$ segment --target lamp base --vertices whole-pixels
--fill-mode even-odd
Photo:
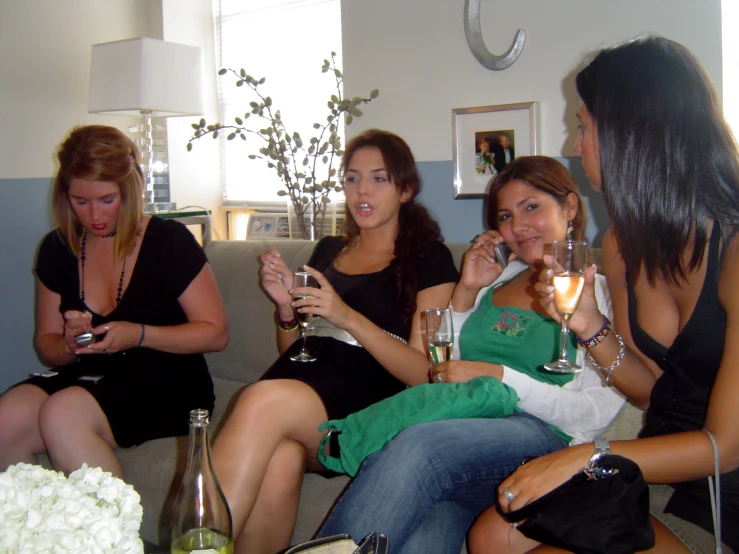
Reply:
[[[162,212],[173,211],[177,209],[175,202],[157,202],[153,203],[146,203],[144,206],[144,212],[150,214],[154,214]]]

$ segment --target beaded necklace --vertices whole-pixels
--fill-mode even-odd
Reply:
[[[85,299],[85,269],[86,253],[87,231],[85,228],[81,241],[81,254],[80,258],[81,262],[81,285],[80,298],[84,303]],[[123,284],[124,280],[126,259],[124,258],[123,266],[120,277],[116,299],[116,306],[119,304],[122,296]],[[110,238],[116,236],[116,230],[110,234],[102,238]]]

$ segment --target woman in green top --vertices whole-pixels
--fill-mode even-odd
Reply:
[[[558,351],[559,326],[543,313],[532,285],[538,280],[538,265],[553,240],[564,239],[570,225],[575,239],[583,238],[586,219],[583,202],[574,180],[558,161],[542,156],[522,157],[507,165],[492,181],[488,199],[488,230],[465,255],[461,278],[454,290],[451,304],[455,314],[454,330],[460,330],[461,357],[434,367],[432,378],[447,383],[464,383],[480,376],[492,376],[517,391],[519,411],[507,417],[488,419],[456,419],[417,424],[403,431],[379,452],[369,456],[320,531],[320,537],[344,532],[358,539],[377,530],[388,536],[394,552],[459,552],[471,522],[494,501],[498,484],[528,456],[536,456],[574,444],[591,441],[607,427],[623,404],[623,397],[604,386],[600,374],[584,360],[583,348],[577,348],[577,360],[585,369],[565,384],[550,381],[554,377],[537,369],[554,358]],[[493,255],[494,244],[504,241],[513,251],[509,265],[503,270]],[[611,308],[607,290],[599,277],[596,298],[603,313],[608,314]]]

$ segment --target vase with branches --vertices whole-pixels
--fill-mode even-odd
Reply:
[[[236,87],[248,87],[254,99],[249,104],[249,109],[244,115],[235,117],[233,124],[209,123],[203,118],[192,126],[194,131],[187,144],[188,151],[192,150],[194,142],[208,135],[215,139],[225,133],[227,140],[241,139],[245,141],[248,134],[256,135],[262,142],[258,152],[247,155],[252,160],[261,160],[277,173],[282,186],[276,195],[288,198],[293,208],[302,237],[306,239],[319,240],[324,234],[324,221],[331,192],[341,192],[343,188],[337,177],[339,160],[343,152],[339,132],[342,124],[350,125],[355,118],[362,116],[361,105],[370,102],[380,94],[376,88],[366,97],[343,98],[343,74],[336,64],[336,53],[331,51],[331,57],[323,61],[322,72],[333,74],[337,91],[327,102],[328,113],[322,122],[313,123],[315,134],[306,142],[297,130],[289,131],[279,110],[275,109],[271,97],[263,93],[262,87],[267,79],[252,77],[244,69],[219,69],[218,76],[236,76]]]

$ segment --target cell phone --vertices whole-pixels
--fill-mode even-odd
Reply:
[[[78,346],[83,347],[87,346],[96,342],[97,340],[96,336],[90,331],[79,334],[74,337],[75,342]]]
[[[495,255],[498,262],[502,268],[506,268],[508,264],[508,259],[511,254],[511,250],[505,242],[502,242],[495,245],[494,248]]]
[[[51,370],[46,370],[44,371],[34,372],[30,374],[31,376],[44,377],[48,378],[49,377],[53,377],[59,374],[58,373],[58,372]]]

